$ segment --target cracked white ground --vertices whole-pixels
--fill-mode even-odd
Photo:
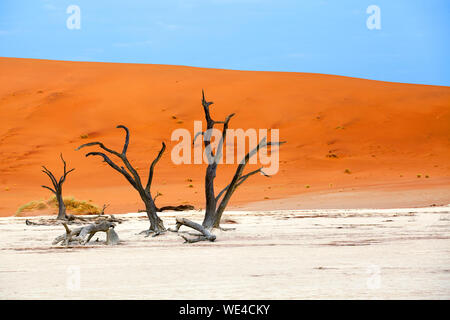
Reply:
[[[148,222],[143,214],[116,215],[126,220],[115,228],[122,242],[116,246],[103,246],[104,235],[99,235],[100,242],[93,242],[90,246],[63,247],[50,245],[53,239],[64,232],[63,226],[26,226],[24,218],[0,218],[0,299],[272,299],[450,299],[450,206],[404,209],[381,209],[254,211],[230,211],[223,217],[238,222],[225,227],[236,227],[234,231],[215,231],[218,241],[187,244],[173,232],[149,239],[136,233],[148,227]],[[161,213],[167,227],[173,226],[176,214],[201,223],[202,212]],[[48,217],[32,217],[31,221]]]

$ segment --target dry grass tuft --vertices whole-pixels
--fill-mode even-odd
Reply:
[[[78,200],[73,197],[64,197],[64,203],[66,207],[67,213],[88,215],[93,214],[100,214],[101,210],[97,205],[87,202],[89,201]],[[15,216],[19,216],[23,213],[27,212],[47,210],[56,213],[58,206],[55,195],[46,200],[42,200],[32,201],[19,207],[15,215]]]

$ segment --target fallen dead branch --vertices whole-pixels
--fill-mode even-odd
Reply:
[[[170,211],[186,211],[195,210],[195,207],[191,205],[180,205],[176,206],[164,206],[160,208],[157,208],[157,212]],[[145,212],[147,210],[141,209],[137,211],[140,212],[138,213]]]
[[[122,223],[123,219],[116,218],[114,215],[108,215],[110,216],[100,214],[95,216],[83,217],[72,215],[67,215],[68,222],[64,222],[69,225],[74,224],[85,224],[86,222],[95,223],[107,222],[116,223]],[[61,220],[55,219],[51,219],[41,218],[40,220],[34,221],[27,219],[25,220],[25,224],[30,226],[34,225],[35,226],[52,226],[61,224]]]
[[[176,220],[176,224],[175,229],[169,229],[169,231],[176,232],[178,233],[182,225],[189,227],[201,233],[197,235],[196,234],[194,238],[189,238],[181,234],[179,234],[185,241],[187,243],[193,243],[201,241],[211,241],[211,242],[216,240],[216,236],[213,234],[208,230],[201,225],[185,218],[177,217]]]
[[[114,245],[119,242],[119,238],[117,234],[114,230],[115,224],[111,222],[105,221],[101,221],[103,222],[89,224],[89,225],[70,230],[66,223],[62,223],[65,229],[66,233],[55,238],[52,244],[55,245],[60,243],[67,246],[73,243],[81,244],[85,244],[89,242],[94,235],[98,232],[106,232],[107,236],[106,244],[110,245]]]

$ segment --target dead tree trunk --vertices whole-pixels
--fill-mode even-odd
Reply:
[[[158,235],[162,232],[166,231],[162,220],[157,216],[157,208],[151,195],[150,189],[151,187],[155,165],[160,159],[165,150],[166,146],[162,142],[162,147],[157,156],[153,161],[150,166],[148,179],[145,188],[142,184],[140,176],[135,169],[130,163],[126,154],[129,142],[129,132],[128,128],[120,124],[117,128],[121,128],[125,130],[126,134],[124,145],[121,153],[108,148],[100,142],[93,142],[81,145],[75,150],[78,150],[85,147],[97,145],[102,149],[111,154],[119,158],[125,166],[120,166],[114,163],[105,153],[99,152],[91,152],[86,154],[86,157],[93,155],[96,156],[101,156],[107,164],[117,171],[122,174],[138,193],[139,193],[140,197],[144,203],[146,212],[150,222],[150,228],[146,231],[147,234],[154,233]]]
[[[176,232],[183,225],[193,228],[203,234],[199,238],[192,240],[184,239],[188,242],[195,242],[205,240],[214,241],[215,237],[208,236],[210,230],[214,228],[220,228],[220,222],[224,211],[236,189],[251,176],[258,173],[268,176],[262,171],[263,167],[245,174],[244,169],[251,157],[255,155],[260,149],[274,146],[278,146],[286,142],[267,142],[266,136],[261,140],[254,149],[250,150],[240,162],[230,183],[216,195],[214,188],[214,180],[216,176],[217,166],[222,156],[222,149],[228,128],[229,122],[234,115],[233,113],[226,117],[225,121],[216,121],[211,118],[210,111],[210,106],[214,103],[206,101],[204,93],[202,90],[202,105],[204,110],[207,127],[205,132],[196,133],[194,140],[194,144],[198,135],[202,136],[208,161],[205,178],[205,189],[206,207],[204,219],[201,226],[186,219],[177,219],[177,225]],[[217,151],[215,155],[212,149],[211,140],[212,130],[215,124],[223,124],[222,135],[217,145]]]
[[[66,179],[67,175],[71,172],[75,170],[74,168],[68,171],[67,171],[66,167],[66,163],[63,157],[61,153],[60,156],[64,166],[64,171],[62,175],[58,181],[52,173],[44,165],[42,171],[49,177],[53,185],[53,188],[46,186],[42,185],[42,187],[47,189],[51,191],[55,195],[58,206],[58,214],[57,219],[66,219],[66,208],[63,200],[62,191],[62,186]]]

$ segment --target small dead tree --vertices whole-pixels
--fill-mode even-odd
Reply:
[[[235,114],[231,114],[226,117],[225,121],[216,121],[211,118],[210,111],[210,106],[214,103],[206,101],[204,93],[202,90],[202,104],[208,129],[204,132],[196,133],[193,143],[195,144],[195,141],[198,136],[202,136],[208,161],[205,178],[205,187],[206,207],[204,219],[201,225],[184,218],[176,218],[176,229],[171,231],[177,232],[182,225],[192,228],[200,232],[202,235],[194,239],[189,239],[182,236],[187,242],[195,242],[205,240],[214,241],[216,237],[209,232],[214,228],[221,228],[220,225],[222,215],[236,189],[251,176],[259,172],[268,178],[269,176],[265,174],[261,168],[244,174],[244,170],[251,157],[255,155],[260,149],[275,146],[279,146],[286,142],[268,142],[266,136],[261,140],[254,149],[250,150],[244,157],[239,164],[231,181],[227,186],[216,195],[214,188],[214,180],[216,176],[217,166],[222,156],[222,149],[230,120]],[[222,135],[217,146],[215,155],[211,144],[212,130],[216,124],[223,124]]]
[[[67,171],[65,159],[64,161],[63,157],[61,152],[60,157],[63,163],[64,169],[63,175],[61,176],[59,180],[56,179],[52,172],[48,170],[45,166],[42,166],[43,170],[42,170],[50,179],[53,185],[53,188],[44,185],[40,186],[49,190],[55,195],[58,206],[58,214],[57,218],[62,220],[67,218],[66,212],[66,208],[63,200],[62,191],[62,186],[66,179],[67,175],[71,172],[75,170],[75,168],[71,169],[72,170]]]
[[[106,163],[118,172],[122,174],[126,179],[138,192],[145,206],[145,210],[150,222],[150,228],[145,231],[147,234],[154,233],[154,235],[158,235],[166,230],[162,221],[157,214],[157,208],[151,195],[150,189],[151,187],[154,171],[154,167],[161,158],[166,148],[164,142],[162,143],[162,147],[157,156],[150,165],[149,174],[145,188],[143,185],[140,177],[135,168],[130,163],[127,157],[127,152],[129,141],[129,131],[127,127],[120,124],[117,128],[121,128],[125,130],[126,134],[125,140],[122,152],[118,152],[108,148],[102,142],[92,142],[81,145],[75,150],[79,150],[82,148],[96,145],[107,152],[119,158],[123,162],[124,166],[120,166],[114,163],[105,153],[99,152],[90,152],[86,154],[86,157],[91,156],[101,156]]]
[[[101,211],[99,215],[101,216],[105,214],[106,207],[107,208],[111,205],[109,204],[103,204],[102,210]]]

